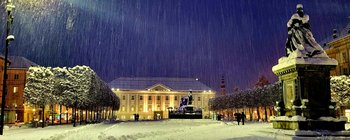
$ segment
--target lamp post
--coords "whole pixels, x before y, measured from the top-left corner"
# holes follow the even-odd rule
[[[13,17],[12,13],[15,7],[12,2],[12,0],[7,0],[6,5],[7,18],[6,35],[6,42],[5,51],[4,56],[5,54],[4,67],[3,84],[2,100],[1,105],[0,128],[0,135],[3,135],[4,121],[4,117],[5,101],[7,93],[6,81],[7,79],[7,66],[8,60],[7,62],[8,54],[8,48],[10,44],[10,42],[14,40],[14,36],[10,34],[11,28],[13,21]]]

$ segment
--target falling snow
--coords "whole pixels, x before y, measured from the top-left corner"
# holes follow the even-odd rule
[[[286,33],[286,24],[291,15],[295,12],[295,4],[303,3],[305,12],[312,17],[310,22],[315,38],[320,41],[330,36],[333,28],[340,29],[344,28],[349,21],[350,10],[350,2],[346,0],[330,0],[311,1],[307,0],[291,1],[272,0],[268,1],[244,0],[172,0],[168,1],[160,0],[55,0],[13,0],[16,6],[13,35],[17,36],[10,49],[10,54],[23,56],[43,66],[64,66],[87,65],[91,67],[107,82],[118,77],[188,77],[197,78],[215,89],[219,87],[219,80],[222,75],[226,76],[228,92],[237,87],[243,89],[252,85],[260,75],[265,75],[272,81],[278,80],[272,73],[270,68],[274,65],[279,57],[283,56]],[[1,13],[0,28],[5,29],[5,14]],[[5,30],[0,30],[1,39],[5,36]],[[0,11],[4,10],[4,1],[2,1]],[[5,44],[3,39],[0,43]]]

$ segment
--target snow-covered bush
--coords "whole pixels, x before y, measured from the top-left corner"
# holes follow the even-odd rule
[[[331,83],[330,81],[331,87],[331,94],[332,100],[336,102],[338,106],[345,106],[349,104],[350,98],[350,77],[342,75],[343,76],[332,76],[331,79]]]

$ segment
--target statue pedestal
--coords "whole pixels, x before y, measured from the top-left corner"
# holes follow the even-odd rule
[[[282,100],[277,102],[277,108],[279,117],[272,119],[273,127],[279,129],[317,130],[328,130],[337,131],[344,130],[345,128],[346,119],[339,118],[335,118],[335,103],[331,102],[330,83],[330,70],[338,65],[336,60],[326,57],[304,58],[296,57],[284,57],[279,60],[279,64],[272,68],[273,72],[278,76],[283,88],[283,96]]]

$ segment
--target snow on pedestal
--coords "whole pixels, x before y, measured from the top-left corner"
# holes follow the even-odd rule
[[[299,55],[301,55],[299,51],[294,51],[287,57],[283,57],[278,60],[278,65],[274,66],[273,66],[272,70],[273,72],[277,71],[276,72],[284,68],[289,67],[295,65],[326,65],[337,66],[338,64],[337,60],[330,58],[324,53],[317,55],[313,57],[304,57]]]

